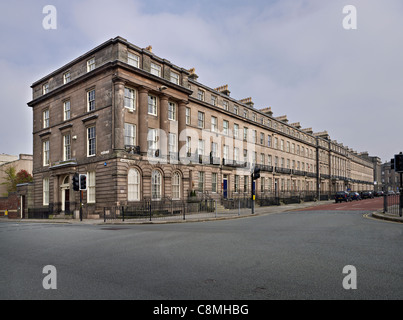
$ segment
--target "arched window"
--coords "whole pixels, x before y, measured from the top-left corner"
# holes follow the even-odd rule
[[[128,175],[128,201],[139,201],[140,199],[140,175],[138,170],[133,168],[129,170]]]
[[[152,173],[152,179],[151,183],[152,189],[152,198],[153,200],[157,200],[161,199],[161,183],[162,179],[160,171],[156,170],[153,170]]]
[[[180,186],[181,178],[179,173],[177,172],[173,174],[172,181],[172,198],[175,199],[180,199]]]

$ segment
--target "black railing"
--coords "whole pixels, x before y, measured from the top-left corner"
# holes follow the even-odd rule
[[[170,217],[174,217],[185,220],[187,215],[202,213],[213,213],[216,209],[216,201],[212,199],[205,199],[201,200],[196,197],[195,201],[190,200],[159,200],[161,201],[146,200],[123,206],[105,207],[103,214],[104,221],[118,219],[124,220],[131,219],[146,219],[150,221],[157,219],[165,219]]]
[[[384,213],[392,215],[394,215],[402,217],[403,205],[403,203],[401,203],[401,198],[400,194],[392,194],[390,195],[384,195]]]

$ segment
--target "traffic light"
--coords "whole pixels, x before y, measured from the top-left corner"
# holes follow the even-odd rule
[[[255,167],[254,170],[252,177],[253,180],[255,180],[259,178],[260,178],[260,173],[261,169],[257,167]]]
[[[79,190],[87,190],[87,184],[86,186],[87,179],[87,175],[83,174],[80,174],[79,177]]]
[[[73,190],[75,191],[79,191],[79,174],[77,173],[75,173],[73,177]]]
[[[391,170],[394,170],[395,168],[395,160],[393,157],[391,160]]]
[[[395,172],[402,173],[403,171],[403,154],[401,153],[396,155],[395,154],[394,164]]]

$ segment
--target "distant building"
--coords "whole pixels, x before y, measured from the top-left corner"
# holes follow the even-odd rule
[[[381,170],[381,178],[384,192],[385,191],[395,191],[395,192],[399,191],[400,183],[400,174],[395,172],[395,170],[391,169],[391,163],[390,161],[383,164],[382,163]]]
[[[0,197],[7,196],[7,186],[1,183],[5,182],[6,175],[4,171],[10,167],[15,167],[17,174],[21,170],[25,170],[32,175],[33,167],[33,155],[21,154],[19,156],[0,154]]]
[[[374,170],[372,161],[331,139],[327,132],[314,133],[311,128],[303,129],[299,123],[289,123],[287,116],[274,117],[271,108],[256,109],[251,97],[238,100],[231,97],[228,85],[212,88],[199,82],[195,69],[185,69],[155,55],[150,47],[142,49],[119,37],[107,41],[32,84],[32,101],[28,103],[33,112],[34,208],[52,208],[58,212],[70,212],[78,209],[79,193],[72,190],[71,182],[75,173],[87,174],[87,190],[83,192],[85,209],[88,214],[102,214],[104,207],[134,204],[144,200],[185,200],[191,195],[210,198],[251,196],[251,170],[256,167],[261,168],[261,178],[256,181],[257,196],[275,192],[310,192],[328,196],[337,191],[350,189],[355,191],[374,190]]]
[[[30,199],[27,185],[23,194],[20,193],[17,186],[17,192],[9,194],[7,190],[7,186],[2,183],[7,181],[6,176],[5,170],[11,167],[14,167],[17,173],[22,170],[26,170],[30,174],[32,175],[33,167],[33,155],[21,154],[19,156],[0,154],[0,216],[4,216],[6,210],[8,212],[8,216],[14,218],[23,217],[24,210],[26,210],[30,204],[31,208],[33,205],[32,197],[30,201]],[[32,189],[33,186],[29,187]]]

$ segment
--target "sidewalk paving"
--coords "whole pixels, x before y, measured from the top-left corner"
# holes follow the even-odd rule
[[[255,207],[255,214],[252,214],[250,208],[245,208],[229,210],[225,210],[211,213],[207,213],[187,214],[183,220],[183,216],[152,217],[151,222],[148,217],[122,220],[123,219],[107,220],[104,223],[104,219],[84,219],[81,221],[78,219],[70,219],[57,218],[51,219],[9,219],[6,217],[1,217],[0,222],[11,222],[42,223],[65,224],[98,225],[119,225],[142,224],[161,224],[174,223],[197,222],[232,219],[252,217],[262,215],[273,214],[299,210],[334,203],[334,200],[330,200],[326,201],[309,202],[301,203],[276,206]],[[373,218],[386,220],[403,223],[403,217],[385,214],[382,212],[378,211],[371,214]]]

